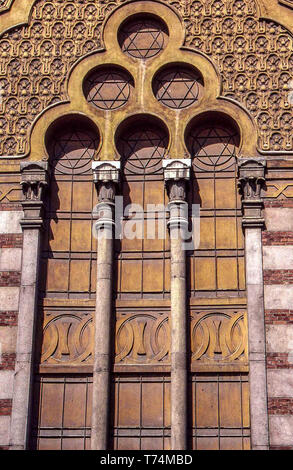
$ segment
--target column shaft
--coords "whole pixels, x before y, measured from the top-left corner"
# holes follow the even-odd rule
[[[261,227],[245,227],[245,248],[246,270],[247,303],[248,321],[248,332],[250,375],[250,405],[251,427],[251,441],[252,449],[259,450],[263,450],[268,449],[269,443],[268,421],[267,398],[266,361],[265,331],[264,312],[263,268],[262,257],[262,231]]]
[[[186,353],[187,349],[186,316],[186,267],[185,252],[182,248],[182,241],[180,237],[172,239],[172,233],[174,229],[170,228],[171,248],[171,440],[172,450],[187,450],[187,362]]]
[[[93,390],[91,446],[92,450],[105,450],[108,446],[109,422],[110,381],[111,355],[111,330],[112,308],[112,277],[113,241],[111,232],[111,237],[107,238],[101,238],[98,240],[97,259],[97,274],[96,297],[95,322],[95,351],[93,375]]]
[[[40,234],[40,228],[25,228],[23,234],[23,252],[19,306],[17,347],[14,383],[10,437],[10,442],[13,450],[22,450],[26,448],[28,444],[32,396],[33,366],[33,360],[34,342],[37,311],[37,286]]]

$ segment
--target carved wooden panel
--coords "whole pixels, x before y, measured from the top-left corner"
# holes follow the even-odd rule
[[[168,314],[162,314],[155,312],[148,312],[142,313],[138,312],[122,315],[118,315],[116,321],[116,349],[115,362],[123,364],[143,364],[170,363],[170,359],[169,355],[170,349],[170,331]]]
[[[247,323],[246,312],[242,311],[228,310],[220,312],[215,310],[213,311],[203,311],[199,312],[193,311],[191,315],[191,323],[190,327],[191,333],[191,357],[192,367],[197,368],[202,365],[215,367],[234,362],[240,366],[242,364],[248,364],[247,337]]]
[[[64,310],[60,312],[44,312],[43,335],[41,361],[42,364],[69,365],[83,364],[88,362],[92,363],[93,353],[93,337],[94,331],[92,314],[87,314],[81,312]]]

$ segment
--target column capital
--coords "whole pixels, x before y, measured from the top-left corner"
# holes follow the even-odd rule
[[[48,163],[43,161],[36,161],[32,162],[21,162],[20,165],[21,178],[20,182],[23,192],[23,198],[22,205],[24,213],[24,219],[22,219],[21,224],[22,228],[41,228],[43,221],[42,213],[43,211],[43,198],[44,190],[47,188],[49,179],[48,168]]]
[[[118,187],[120,182],[120,175],[121,165],[120,161],[96,161],[92,163],[93,179],[97,189],[98,197],[100,203],[103,202],[113,203],[116,193]]]
[[[170,202],[178,202],[186,200],[187,185],[190,179],[191,159],[164,159],[163,162],[164,178]]]
[[[266,160],[262,158],[238,158],[238,168],[239,184],[242,195],[242,202],[243,216],[242,223],[243,227],[257,228],[262,228],[264,225],[264,220],[262,216],[263,201],[261,195],[261,190],[265,183]]]

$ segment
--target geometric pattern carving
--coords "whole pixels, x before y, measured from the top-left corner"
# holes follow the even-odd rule
[[[91,315],[84,315],[76,313],[65,313],[51,314],[46,314],[43,329],[43,339],[41,363],[64,364],[81,363],[92,359],[93,343],[93,321]]]
[[[203,361],[207,363],[239,361],[247,361],[247,351],[246,347],[247,341],[247,329],[245,319],[245,312],[227,312],[223,313],[219,312],[200,312],[192,314],[191,327],[191,345],[192,361]]]
[[[125,22],[120,29],[118,38],[120,46],[123,52],[135,58],[146,59],[155,56],[165,48],[167,35],[166,32],[166,27],[163,22],[156,18],[151,17],[147,18],[147,17],[140,18],[136,16]]]
[[[221,127],[217,124],[205,127],[193,127],[187,138],[187,145],[194,159],[193,162],[194,168],[198,171],[219,171],[228,169],[230,166],[235,164],[235,159],[237,147],[239,143],[238,133],[230,127]]]
[[[164,0],[175,8],[183,19],[186,31],[184,45],[200,51],[211,57],[219,69],[223,82],[223,95],[230,97],[242,103],[256,120],[259,146],[263,151],[293,151],[292,116],[288,99],[290,89],[290,82],[293,78],[292,34],[285,28],[276,22],[259,18],[255,0],[218,0],[211,2],[201,0],[193,1],[180,0],[176,3],[172,0]],[[50,105],[66,98],[65,87],[67,74],[76,60],[102,46],[101,29],[104,18],[123,0],[114,0],[110,3],[99,0],[86,0],[79,2],[38,0],[34,5],[28,25],[14,27],[0,37],[0,133],[3,137],[0,141],[0,155],[23,155],[28,149],[28,141],[32,123],[41,112]],[[167,33],[161,28],[162,39],[157,38],[148,44],[143,55],[157,53],[166,43]],[[9,6],[10,2],[4,2],[0,7]]]
[[[87,129],[77,126],[72,125],[70,128],[65,128],[58,134],[54,136],[54,140],[50,144],[52,150],[50,153],[51,157],[50,162],[58,173],[67,174],[72,174],[76,175],[88,173],[90,171],[92,162],[98,145],[98,140],[95,134]]]
[[[87,101],[99,108],[105,110],[111,110],[119,108],[125,104],[129,98],[132,85],[133,87],[133,82],[130,76],[125,72],[121,70],[108,67],[107,70],[97,70],[90,74],[87,78],[84,85],[84,91]]]
[[[164,157],[168,143],[168,139],[165,133],[161,129],[152,127],[154,126],[144,124],[127,132],[120,137],[117,144],[120,154],[122,155],[125,162],[125,170],[130,173],[137,174],[153,174],[162,170],[162,160]]]
[[[167,68],[159,73],[155,78],[153,85],[154,93],[157,99],[165,105],[171,108],[180,109],[185,108],[193,104],[199,100],[202,89],[202,81],[199,75],[196,71],[180,65],[181,66]]]
[[[170,347],[170,331],[168,321],[168,314],[162,314],[145,313],[141,314],[129,314],[118,317],[116,324],[116,352],[115,363],[122,362],[126,364],[145,364],[168,361],[169,357],[168,355]]]

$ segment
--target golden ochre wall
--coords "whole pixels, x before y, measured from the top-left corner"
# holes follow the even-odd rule
[[[293,2],[272,0],[158,1],[15,1],[0,1],[1,36],[0,41],[0,209],[0,338],[2,345],[0,408],[0,447],[9,448],[9,428],[12,403],[21,261],[22,237],[19,221],[22,217],[19,162],[48,160],[54,170],[46,203],[45,230],[42,243],[39,300],[39,315],[32,445],[38,448],[89,448],[91,405],[93,335],[92,314],[95,308],[96,244],[92,236],[92,209],[97,202],[90,167],[90,160],[123,160],[123,150],[119,144],[135,121],[126,119],[132,116],[151,133],[160,128],[164,135],[161,158],[193,158],[194,181],[188,201],[201,204],[201,243],[198,250],[188,255],[190,314],[190,447],[201,449],[246,449],[250,447],[250,436],[246,299],[241,203],[237,185],[237,157],[264,157],[267,161],[266,186],[263,191],[267,229],[264,233],[264,273],[266,302],[269,402],[272,448],[293,446],[290,440],[293,394],[290,387],[291,275],[293,171],[292,106],[290,99],[293,76]],[[154,243],[122,242],[115,250],[116,334],[115,359],[112,389],[112,446],[116,448],[170,448],[170,251],[168,239]],[[168,26],[169,33],[165,48],[157,57],[141,62],[122,52],[117,39],[120,24],[133,13],[157,14]],[[199,100],[179,112],[162,105],[152,92],[152,78],[169,63],[182,66],[192,65],[199,74],[198,82],[204,87]],[[84,96],[83,82],[91,70],[102,64],[122,67],[132,76],[128,103],[112,112],[95,108]],[[150,172],[146,180],[128,174],[126,165],[122,188],[131,202],[166,203],[162,171]],[[91,152],[82,171],[63,172],[70,167],[70,151],[60,158],[50,148],[50,141],[57,141],[61,130],[77,134],[84,129],[88,136],[83,148],[91,141]],[[222,143],[228,150],[221,171],[210,171],[206,159],[215,155],[205,154],[204,133],[223,128],[229,129]],[[194,141],[201,142],[198,153],[193,151]],[[285,345],[278,340],[280,336],[289,338]],[[209,438],[204,433],[211,428],[215,431]],[[46,433],[48,428],[57,429],[55,435]],[[73,435],[77,426],[81,435]],[[64,439],[64,428],[70,431]]]

